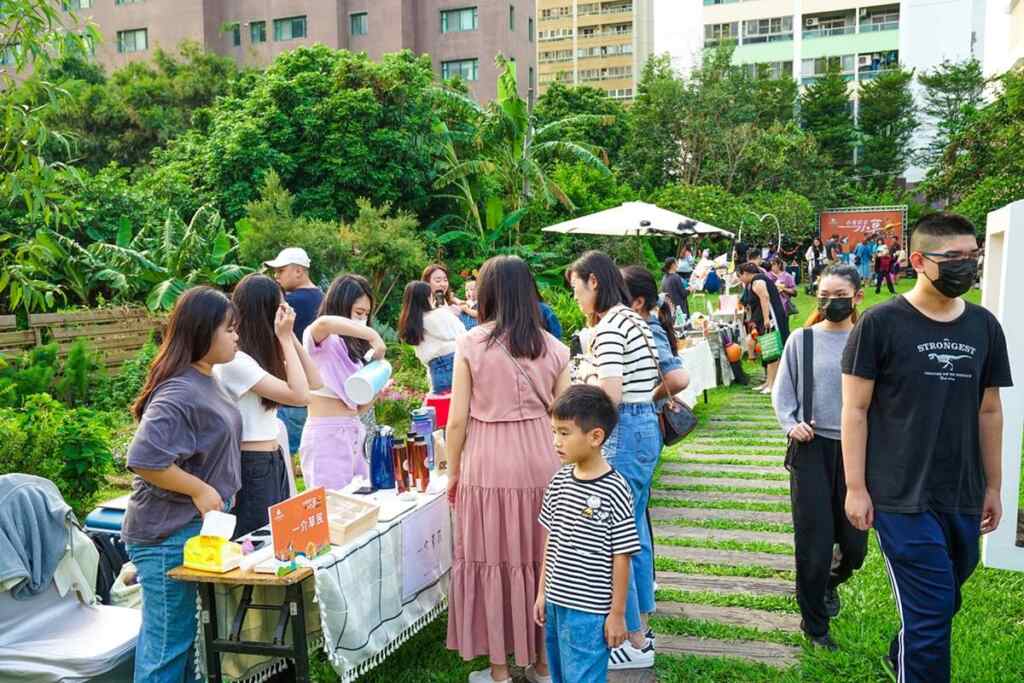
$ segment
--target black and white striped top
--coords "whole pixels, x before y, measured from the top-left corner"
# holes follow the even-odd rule
[[[618,305],[609,310],[595,328],[592,351],[599,379],[622,378],[622,403],[647,403],[652,401],[652,393],[659,383],[658,368],[653,335],[645,321],[631,309]]]
[[[631,555],[640,551],[640,544],[634,518],[632,493],[625,479],[614,469],[594,480],[581,480],[574,477],[574,465],[565,465],[554,475],[546,491],[538,521],[549,531],[544,585],[547,600],[560,606],[590,613],[607,614],[611,610],[613,555]]]

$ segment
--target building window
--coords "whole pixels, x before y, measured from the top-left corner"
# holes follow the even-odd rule
[[[368,34],[368,15],[366,12],[350,14],[350,35],[355,36],[362,36]]]
[[[145,1],[143,0],[115,0],[115,5],[139,4]],[[91,0],[88,1],[91,7]]]
[[[528,86],[530,90],[534,89],[535,85],[535,80],[534,69],[531,65],[528,70]]]
[[[442,80],[447,80],[457,75],[467,81],[478,81],[478,59],[473,59],[455,60],[442,62],[441,67]]]
[[[0,50],[0,66],[4,66],[15,65],[17,60],[17,46],[13,46],[2,50]]]
[[[148,49],[148,36],[147,29],[142,29],[119,31],[117,33],[117,48],[119,53],[131,53],[144,51]]]
[[[514,5],[509,5],[509,30],[514,32],[515,28],[515,9]]]
[[[775,61],[777,62],[749,63],[741,66],[750,78],[764,77],[777,80],[784,77],[791,77],[793,65],[792,61]]]
[[[306,16],[300,16],[274,20],[274,33],[275,41],[285,41],[307,37],[307,20]]]
[[[234,22],[231,27],[232,37],[232,45],[235,47],[239,47],[241,44],[241,30],[239,22]]]
[[[93,4],[93,0],[63,0],[62,4],[65,11],[79,10],[92,8]]]
[[[792,16],[769,18],[744,21],[743,44],[786,41],[793,40],[792,21]]]
[[[704,47],[710,47],[715,46],[722,42],[736,41],[739,36],[739,26],[738,22],[730,22],[732,23],[709,24],[704,26],[705,32]]]
[[[851,54],[849,55],[835,56],[803,59],[801,66],[802,82],[806,84],[825,74],[831,69],[838,69],[845,80],[852,80],[854,76],[856,56]]]
[[[441,11],[441,33],[461,32],[478,30],[478,11],[477,7],[470,7],[459,9]]]
[[[528,17],[528,39],[530,43],[534,42],[534,20],[532,17]]]
[[[267,30],[265,21],[255,21],[250,23],[250,39],[253,44],[263,43],[267,41]]]

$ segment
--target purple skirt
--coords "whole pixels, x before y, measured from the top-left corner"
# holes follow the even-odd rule
[[[328,489],[342,489],[358,474],[369,480],[369,469],[364,457],[365,428],[359,417],[315,417],[309,416],[303,429],[300,447],[300,459],[303,478],[307,489],[323,486]]]

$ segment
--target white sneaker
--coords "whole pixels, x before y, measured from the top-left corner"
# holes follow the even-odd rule
[[[470,673],[468,679],[469,683],[511,683],[512,678],[507,678],[500,681],[494,679],[490,668],[488,668],[483,670]]]
[[[622,670],[650,668],[654,666],[655,654],[654,643],[649,641],[640,649],[635,648],[627,639],[620,647],[611,650],[609,657],[609,670]]]
[[[551,675],[542,676],[536,672],[536,670],[533,665],[528,665],[524,672],[525,679],[531,683],[552,683],[553,680]]]

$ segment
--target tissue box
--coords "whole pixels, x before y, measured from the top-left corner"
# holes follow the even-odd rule
[[[350,496],[332,490],[326,493],[330,538],[331,545],[341,546],[350,542],[376,526],[381,506],[357,496]]]
[[[225,573],[239,566],[242,556],[241,546],[222,537],[199,535],[187,540],[184,549],[184,564],[186,568],[217,573]]]

